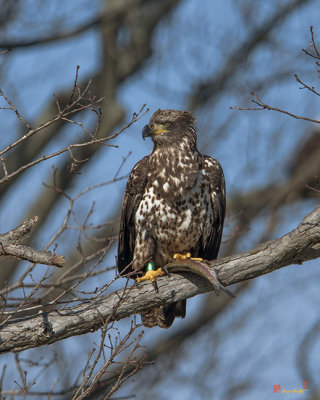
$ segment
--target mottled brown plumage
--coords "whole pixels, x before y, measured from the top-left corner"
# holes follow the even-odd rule
[[[152,259],[157,267],[162,267],[172,260],[173,254],[191,252],[192,256],[207,259],[213,259],[217,257],[220,244],[225,213],[225,185],[222,169],[218,161],[210,157],[201,155],[197,149],[193,115],[188,112],[172,110],[157,110],[143,131],[143,137],[152,136],[154,147],[152,153],[137,163],[131,172],[127,185],[123,201],[118,252],[118,268],[120,273],[142,270],[146,261]],[[185,317],[186,301],[181,301],[166,306],[150,309],[142,314],[142,320],[145,326],[150,327],[157,325],[163,328],[168,328],[176,317]],[[125,268],[131,263],[131,267]]]

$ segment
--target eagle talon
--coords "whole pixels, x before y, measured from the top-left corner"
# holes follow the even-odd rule
[[[165,272],[160,268],[156,269],[158,270],[148,270],[145,275],[141,277],[136,279],[137,282],[140,283],[144,281],[150,280],[151,283],[154,283],[157,277],[165,275]]]
[[[152,282],[152,284],[157,294],[158,292],[159,294],[159,290],[156,280]]]
[[[176,260],[183,260],[188,259],[198,261],[203,261],[203,258],[195,258],[191,257],[191,253],[189,252],[185,254],[176,253],[173,255],[173,259]]]
[[[169,275],[170,277],[170,273],[167,268],[163,267],[162,269],[168,277]]]

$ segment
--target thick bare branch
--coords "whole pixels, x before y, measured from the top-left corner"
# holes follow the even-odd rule
[[[278,239],[261,244],[254,249],[237,255],[224,258],[220,260],[211,262],[218,272],[219,279],[224,286],[226,286],[249,279],[251,279],[271,272],[277,269],[293,264],[300,264],[309,260],[320,257],[320,250],[319,246],[320,240],[320,205],[302,220],[296,229]]]
[[[29,261],[33,263],[37,263],[47,265],[53,265],[58,267],[62,267],[64,265],[65,261],[64,257],[59,255],[54,254],[48,251],[39,251],[29,247],[19,244],[18,241],[22,239],[27,233],[29,233],[34,224],[38,221],[38,217],[36,216],[28,220],[27,220],[17,227],[10,231],[4,234],[0,234],[0,256],[12,256],[20,259]]]
[[[34,317],[11,321],[3,327],[0,333],[0,352],[19,351],[55,342],[76,335],[84,334],[99,329],[107,318],[110,321],[122,319],[136,313],[149,308],[191,297],[212,290],[212,285],[204,279],[194,274],[188,274],[183,276],[177,275],[162,278],[157,281],[159,290],[156,294],[153,287],[150,283],[145,283],[138,287],[132,286],[92,300],[76,306],[41,314]],[[252,250],[219,260],[205,262],[206,267],[210,266],[216,272],[222,284],[226,286],[257,277],[283,267],[296,263],[300,264],[305,261],[320,257],[320,249],[316,247],[320,242],[320,206],[305,217],[295,230],[278,239],[261,244]],[[188,261],[181,260],[181,265],[187,265]]]
[[[0,256],[12,256],[18,258],[22,260],[26,260],[31,262],[46,265],[51,265],[59,267],[63,267],[65,260],[64,256],[54,254],[49,251],[39,251],[27,246],[17,244],[13,244],[5,240],[0,240]]]

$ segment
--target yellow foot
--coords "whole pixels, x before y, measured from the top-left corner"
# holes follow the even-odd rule
[[[152,282],[154,282],[155,281],[157,277],[165,275],[165,272],[160,268],[156,269],[158,270],[147,271],[145,275],[135,280],[139,283],[143,281],[149,280]]]
[[[182,254],[176,253],[173,255],[173,259],[176,260],[182,260],[189,259],[197,261],[203,261],[203,259],[201,258],[193,258],[191,257],[191,253],[189,252],[185,254]]]

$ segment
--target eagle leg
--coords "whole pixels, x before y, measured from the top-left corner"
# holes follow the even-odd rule
[[[191,257],[191,253],[189,252],[185,254],[176,253],[173,255],[173,259],[176,260],[182,260],[189,259],[197,261],[203,261],[203,258],[193,258]]]

